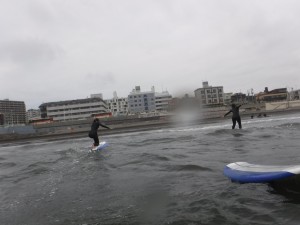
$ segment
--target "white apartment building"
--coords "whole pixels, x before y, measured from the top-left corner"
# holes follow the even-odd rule
[[[111,112],[113,116],[126,115],[128,114],[128,99],[123,97],[124,98],[118,98],[117,94],[118,93],[114,92],[114,97],[111,99],[105,100],[106,103],[108,107],[108,110]]]
[[[81,99],[64,101],[44,103],[39,106],[41,113],[41,118],[53,118],[53,121],[60,121],[77,120],[91,118],[93,114],[99,114],[108,112],[106,103],[100,98],[87,98],[85,99]]]
[[[172,101],[172,97],[169,93],[168,91],[164,91],[161,93],[155,92],[155,102],[156,110],[159,111],[168,111],[170,102]]]
[[[211,105],[224,104],[223,94],[223,86],[210,86],[209,87],[208,82],[203,82],[203,87],[201,88],[199,88],[194,91],[195,95],[196,98],[199,99],[200,105]]]
[[[141,91],[140,86],[136,86],[133,90],[128,96],[128,109],[129,113],[134,113],[132,114],[147,112],[153,112],[156,110],[155,103],[155,95],[154,91],[142,92]]]

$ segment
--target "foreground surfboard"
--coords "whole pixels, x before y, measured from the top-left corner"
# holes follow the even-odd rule
[[[231,163],[225,166],[224,171],[224,175],[231,179],[233,182],[246,183],[266,183],[291,177],[300,174],[300,165],[285,166],[265,165],[250,164],[246,162],[234,162],[236,163]]]
[[[100,141],[99,145],[91,149],[91,151],[99,151],[103,149],[108,146],[108,143],[105,141],[101,142]]]

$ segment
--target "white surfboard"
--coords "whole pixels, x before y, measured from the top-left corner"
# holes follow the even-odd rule
[[[99,151],[103,149],[108,146],[108,143],[105,141],[101,142],[100,141],[99,145],[91,149],[91,151]]]
[[[231,179],[233,182],[246,183],[267,183],[272,181],[279,180],[290,177],[300,174],[300,165],[281,166],[271,165],[262,165],[252,164],[245,162],[236,162],[228,164],[224,168],[224,175]]]

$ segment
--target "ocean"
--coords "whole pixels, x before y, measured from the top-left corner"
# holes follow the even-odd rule
[[[224,166],[232,162],[241,161],[258,164],[295,165],[300,163],[300,113],[285,115],[280,115],[254,119],[242,118],[243,130],[231,130],[231,119],[226,119],[212,123],[191,125],[132,133],[115,134],[101,137],[101,130],[99,131],[100,139],[108,142],[109,146],[100,152],[92,153],[87,152],[92,143],[88,137],[56,141],[29,141],[21,143],[0,144],[0,225],[66,225],[73,224],[77,225],[154,224],[184,225],[205,224],[252,225],[265,224],[300,224],[300,190],[283,190],[267,184],[240,184],[232,182],[222,174]]]

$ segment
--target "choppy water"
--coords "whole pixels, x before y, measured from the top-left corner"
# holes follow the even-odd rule
[[[105,136],[104,139],[110,143],[109,147],[100,152],[92,154],[87,151],[91,141],[87,138],[42,143],[36,142],[14,145],[0,145],[0,224],[10,225],[19,224],[25,225],[38,224],[169,224],[175,225],[200,224],[300,224],[300,202],[299,193],[281,193],[266,184],[238,184],[230,182],[223,174],[223,167],[230,162],[245,161],[252,163],[285,165],[292,164],[300,164],[300,114],[272,117],[249,120],[243,120],[243,130],[231,130],[231,121],[227,120],[217,123],[118,135]]]

